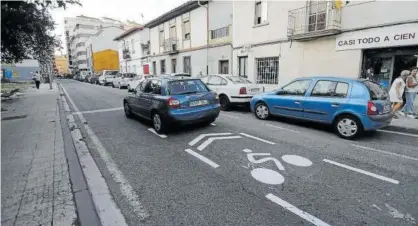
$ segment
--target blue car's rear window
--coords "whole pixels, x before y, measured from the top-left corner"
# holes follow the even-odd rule
[[[387,94],[386,91],[378,84],[367,80],[363,82],[368,89],[369,91],[371,100],[383,100],[387,98]]]
[[[167,90],[169,95],[170,95],[191,94],[201,92],[205,92],[209,91],[202,81],[200,79],[196,79],[194,80],[177,80],[168,82]]]

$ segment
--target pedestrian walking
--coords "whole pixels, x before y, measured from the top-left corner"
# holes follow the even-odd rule
[[[392,111],[394,114],[394,118],[398,118],[397,113],[401,108],[403,103],[403,99],[402,96],[405,90],[406,85],[405,81],[408,76],[410,75],[410,71],[407,70],[403,70],[405,71],[402,71],[399,77],[394,80],[390,89],[389,94],[390,101],[392,102],[392,106],[393,110]]]
[[[36,88],[39,89],[41,80],[41,75],[37,70],[34,76],[35,84],[36,84]]]
[[[406,79],[406,86],[405,91],[406,103],[403,109],[407,117],[416,119],[415,118],[414,107],[414,102],[417,95],[418,89],[418,84],[417,75],[418,67],[413,67],[410,74]]]

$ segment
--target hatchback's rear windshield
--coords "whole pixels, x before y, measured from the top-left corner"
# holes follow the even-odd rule
[[[370,98],[373,100],[382,100],[387,98],[387,94],[385,90],[378,84],[370,81],[364,81],[363,83],[365,84],[368,89],[370,93]]]
[[[236,84],[250,84],[252,83],[248,80],[244,78],[237,76],[227,76],[225,77]]]
[[[191,94],[201,92],[205,92],[209,91],[202,81],[200,79],[197,79],[193,80],[180,80],[172,81],[168,82],[167,90],[169,95],[170,95]]]

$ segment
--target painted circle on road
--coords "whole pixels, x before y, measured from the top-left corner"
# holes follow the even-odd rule
[[[276,171],[264,168],[257,168],[251,171],[251,173],[252,177],[257,180],[263,183],[267,184],[276,185],[281,184],[284,182],[284,178],[281,174]]]
[[[306,167],[310,166],[314,163],[308,159],[297,155],[283,155],[281,159],[287,163],[297,166]]]

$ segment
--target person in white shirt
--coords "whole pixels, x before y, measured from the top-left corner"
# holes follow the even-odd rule
[[[33,78],[35,81],[35,82],[37,89],[39,89],[41,80],[41,75],[37,70]]]
[[[403,110],[407,116],[411,118],[415,118],[414,111],[413,113],[414,107],[414,102],[418,91],[418,87],[417,74],[418,68],[416,67],[415,67],[411,69],[411,74],[407,77],[406,82],[406,86],[405,93],[406,103]]]
[[[393,110],[391,111],[395,114],[394,116],[395,118],[399,118],[396,114],[402,107],[403,101],[402,95],[403,95],[406,86],[405,79],[410,75],[410,71],[406,70],[404,70],[399,77],[395,79],[391,86],[389,93],[389,98],[393,105],[392,106]]]

